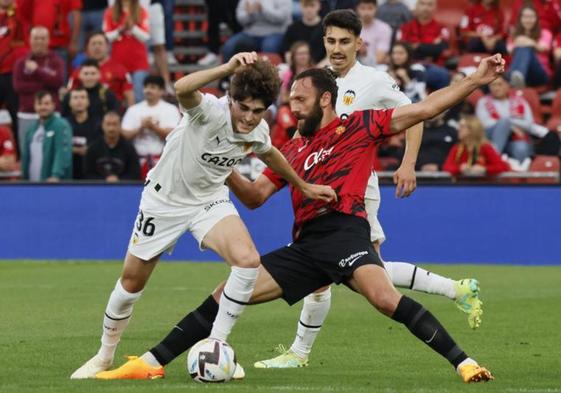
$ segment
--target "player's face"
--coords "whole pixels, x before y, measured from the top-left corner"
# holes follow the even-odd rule
[[[79,78],[82,84],[86,88],[91,88],[96,86],[99,81],[101,76],[98,68],[91,66],[85,66],[81,68],[79,74]]]
[[[71,91],[70,96],[69,105],[72,111],[79,112],[87,110],[89,103],[89,98],[87,92],[82,90],[76,91]]]
[[[289,98],[290,110],[298,121],[298,129],[300,134],[304,136],[312,135],[318,127],[323,117],[323,113],[318,95],[315,87],[314,87],[310,78],[303,78],[295,81],[292,86]]]
[[[505,98],[508,97],[510,91],[510,87],[507,81],[502,78],[497,78],[497,79],[490,83],[489,86],[490,92],[493,97],[500,100]]]
[[[101,35],[98,34],[90,38],[87,49],[88,56],[99,61],[105,59],[108,53],[108,45],[106,39]]]
[[[362,3],[357,6],[356,10],[359,17],[363,24],[370,24],[373,20],[375,16],[376,12],[377,9],[375,5],[370,3]]]
[[[144,98],[150,103],[156,103],[162,98],[164,94],[164,90],[159,87],[158,85],[152,84],[147,84],[143,89]]]
[[[110,137],[108,138],[113,138],[117,137],[120,133],[121,127],[120,123],[120,119],[118,116],[109,114],[109,115],[104,116],[102,123],[102,128],[105,136]]]
[[[357,37],[349,30],[333,26],[327,28],[324,38],[324,44],[329,62],[335,72],[340,73],[345,73],[355,64],[357,53],[363,43],[359,36]]]
[[[54,101],[51,95],[47,95],[40,99],[34,101],[34,109],[37,114],[41,119],[45,119],[49,117],[53,114],[55,110],[55,106]]]
[[[267,109],[262,101],[258,99],[247,98],[247,99],[239,101],[232,99],[230,101],[230,108],[232,124],[234,132],[246,134],[250,132],[257,127],[257,126],[263,118]]]

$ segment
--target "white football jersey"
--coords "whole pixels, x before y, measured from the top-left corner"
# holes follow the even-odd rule
[[[410,99],[401,91],[394,80],[385,72],[379,71],[372,67],[362,65],[357,61],[345,76],[336,79],[338,87],[338,95],[336,105],[336,113],[343,118],[358,110],[381,109],[393,108],[411,103]]]
[[[374,109],[385,109],[397,107],[411,103],[410,99],[401,91],[395,81],[385,72],[379,71],[372,67],[362,65],[357,61],[345,76],[336,79],[338,87],[338,95],[336,105],[336,113],[343,119],[355,111]],[[375,200],[379,207],[380,194],[377,175],[372,171],[372,175],[369,179],[365,195],[366,199]],[[377,211],[374,213],[368,211],[368,216],[371,227],[373,231],[371,235],[372,241],[386,238],[377,219]]]
[[[159,162],[147,175],[152,187],[158,184],[158,195],[164,198],[169,203],[178,205],[206,203],[224,187],[224,182],[238,163],[250,153],[263,154],[269,151],[272,146],[267,123],[263,120],[249,134],[235,133],[232,129],[230,111],[226,97],[219,98],[205,93],[199,106],[187,110],[182,109],[183,117],[178,126],[166,137],[166,144]]]

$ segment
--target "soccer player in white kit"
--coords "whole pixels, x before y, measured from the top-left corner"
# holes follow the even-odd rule
[[[401,92],[393,79],[386,73],[361,64],[357,60],[357,53],[362,44],[360,36],[361,22],[352,10],[337,10],[329,13],[323,20],[324,43],[331,68],[337,75],[338,93],[335,112],[341,117],[345,117],[358,110],[395,108],[412,102]],[[482,303],[479,298],[479,286],[477,280],[467,279],[457,281],[429,272],[410,263],[384,261],[385,268],[395,286],[433,294],[443,295],[455,300],[458,307],[468,314],[468,324],[475,329],[481,323]],[[255,368],[291,368],[307,366],[312,346],[330,309],[331,299],[330,286],[307,296],[304,301],[294,341],[288,350],[279,344],[280,355],[271,359],[255,362]],[[400,167],[394,175],[394,180],[397,184],[396,197],[408,197],[416,189],[415,165],[422,137],[422,123],[407,130],[406,139],[406,151]],[[380,203],[380,193],[377,174],[373,171],[365,195],[365,204],[371,229],[371,242],[380,256],[380,246],[386,238],[377,216]]]
[[[260,257],[246,229],[229,197],[229,192],[224,183],[235,165],[252,152],[309,198],[330,201],[337,199],[332,187],[308,184],[300,178],[277,149],[272,147],[267,124],[263,119],[266,109],[278,97],[280,82],[277,71],[269,62],[258,60],[256,52],[237,54],[227,63],[214,68],[193,73],[179,80],[175,86],[183,117],[178,126],[168,135],[161,159],[148,174],[140,204],[140,209],[129,244],[122,274],[109,298],[103,321],[103,332],[99,352],[71,375],[72,379],[94,378],[97,374],[108,369],[112,364],[117,344],[131,317],[134,303],[138,300],[155,266],[164,251],[171,252],[178,239],[187,231],[193,235],[202,249],[210,248],[222,257],[231,267],[224,294],[220,299],[218,314],[213,325],[211,337],[226,341],[235,322],[242,312],[254,288]],[[229,95],[221,99],[198,91],[202,86],[233,74]]]

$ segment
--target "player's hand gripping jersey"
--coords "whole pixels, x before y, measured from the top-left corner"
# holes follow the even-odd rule
[[[235,165],[250,153],[263,154],[271,149],[268,124],[263,120],[254,130],[247,134],[233,132],[230,113],[226,97],[219,99],[209,94],[204,94],[200,105],[188,110],[182,109],[183,117],[178,126],[168,135],[162,156],[159,162],[147,175],[151,182],[158,183],[162,189],[157,193],[173,204],[194,204],[203,203],[213,198],[220,189],[225,187],[224,183]]]

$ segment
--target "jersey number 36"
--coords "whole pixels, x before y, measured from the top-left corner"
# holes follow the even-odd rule
[[[140,210],[138,216],[136,224],[136,228],[137,230],[142,232],[145,236],[153,236],[155,232],[155,224],[151,222],[153,221],[154,217],[146,217],[146,220],[142,210]]]

